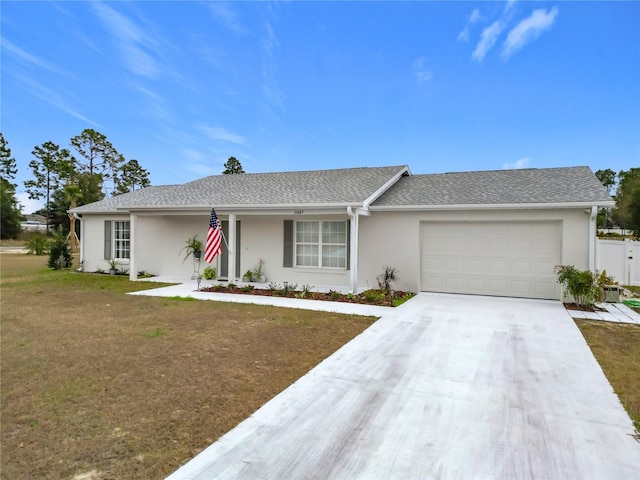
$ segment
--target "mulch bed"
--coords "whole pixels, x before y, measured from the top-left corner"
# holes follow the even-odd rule
[[[586,308],[579,306],[574,303],[564,303],[565,308],[568,310],[573,310],[589,312],[606,312],[606,309],[604,309],[600,307],[594,305],[592,308]]]
[[[350,294],[344,294],[336,291],[324,292],[310,292],[306,293],[289,289],[285,290],[263,289],[257,289],[252,286],[241,286],[231,287],[224,285],[214,285],[216,286],[201,288],[203,292],[244,294],[248,295],[306,299],[372,305],[397,307],[399,299],[408,299],[414,296],[414,293],[405,291],[395,291],[394,295],[386,294],[382,291],[378,290],[369,290],[358,295]]]

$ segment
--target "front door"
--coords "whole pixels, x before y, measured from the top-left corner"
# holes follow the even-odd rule
[[[222,221],[223,240],[222,245],[222,250],[220,262],[220,271],[218,277],[221,279],[228,279],[228,255],[227,240],[229,237],[229,223],[226,219]],[[235,247],[236,275],[237,277],[240,273],[241,238],[241,225],[240,221],[236,221],[236,243]]]

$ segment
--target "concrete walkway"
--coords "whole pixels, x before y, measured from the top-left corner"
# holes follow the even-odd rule
[[[310,479],[539,478],[639,479],[640,475],[640,445],[633,437],[633,426],[576,326],[560,302],[548,301],[423,293],[383,317],[177,471],[168,479]]]
[[[619,323],[627,323],[640,324],[640,315],[622,303],[603,303],[601,304],[597,304],[597,306],[606,310],[607,311],[602,311],[590,312],[574,310],[569,310],[570,317],[579,319],[600,320]]]

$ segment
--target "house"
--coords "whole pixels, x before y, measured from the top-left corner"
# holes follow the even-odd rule
[[[47,221],[46,217],[38,214],[28,214],[24,216],[25,220],[21,221],[20,224],[21,229],[26,232],[46,232],[47,228]],[[51,229],[51,225],[49,228]]]
[[[562,295],[552,268],[559,264],[571,264],[582,269],[595,267],[596,208],[614,206],[610,196],[588,167],[487,171],[413,175],[407,165],[384,167],[212,176],[179,185],[156,186],[113,197],[70,210],[81,220],[81,255],[86,271],[106,269],[108,258],[127,264],[132,280],[141,269],[163,276],[190,277],[194,271],[190,261],[184,262],[180,251],[188,237],[206,238],[210,209],[215,206],[227,244],[215,261],[219,278],[237,281],[262,258],[265,262],[265,271],[269,281],[332,286],[358,290],[377,287],[376,277],[386,265],[397,268],[400,279],[395,287],[404,290],[480,294],[555,299]]]

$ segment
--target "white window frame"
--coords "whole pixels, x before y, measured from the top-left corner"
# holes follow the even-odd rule
[[[302,220],[294,222],[293,245],[294,267],[300,269],[342,270],[343,271],[348,269],[348,226],[347,221],[339,220]],[[327,266],[323,265],[323,247],[330,247],[336,246],[344,248],[344,256],[342,259],[344,266]],[[341,223],[344,227],[344,242],[323,242],[323,226],[327,223]],[[304,265],[298,263],[298,246],[317,246],[317,265]],[[300,224],[313,223],[317,225],[318,237],[317,242],[309,241],[298,241],[298,231]]]
[[[130,238],[131,228],[129,220],[115,220],[111,222],[112,226],[111,257],[112,258],[120,262],[129,262],[130,258]],[[125,252],[127,256],[120,256]]]

